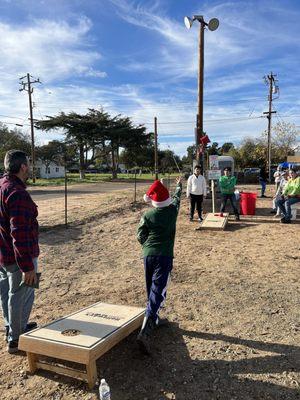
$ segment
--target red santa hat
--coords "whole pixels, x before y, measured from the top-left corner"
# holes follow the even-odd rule
[[[172,201],[169,194],[168,189],[158,180],[156,180],[150,187],[147,192],[144,196],[144,201],[147,202],[151,202],[154,207],[166,207],[170,205]]]

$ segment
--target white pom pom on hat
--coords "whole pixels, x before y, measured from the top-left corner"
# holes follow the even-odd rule
[[[144,194],[143,198],[146,203],[149,203],[151,200],[151,198],[146,194]]]

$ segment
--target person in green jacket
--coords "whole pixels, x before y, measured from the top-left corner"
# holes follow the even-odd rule
[[[226,167],[225,169],[224,167],[224,175],[219,178],[219,183],[221,194],[221,206],[220,211],[221,213],[225,212],[226,205],[228,200],[229,200],[232,206],[235,216],[236,220],[239,220],[239,213],[237,208],[235,195],[234,192],[237,181],[236,177],[232,176],[231,175],[231,169],[230,167]]]
[[[150,337],[153,330],[160,322],[158,315],[161,307],[166,298],[166,291],[171,272],[173,267],[174,245],[176,230],[176,223],[180,205],[180,200],[182,188],[181,178],[177,178],[177,184],[175,192],[171,199],[167,188],[158,180],[152,184],[144,197],[144,201],[152,203],[153,208],[145,213],[142,217],[137,232],[137,238],[142,246],[144,261],[147,297],[147,304],[144,321],[140,332],[137,339],[141,349],[146,354],[150,354]]]
[[[289,174],[289,178],[288,182],[284,188],[283,192],[283,196],[277,201],[277,205],[282,213],[284,218],[281,219],[281,223],[291,223],[291,205],[295,204],[300,202],[300,176],[297,176],[297,171],[294,169],[290,169]]]

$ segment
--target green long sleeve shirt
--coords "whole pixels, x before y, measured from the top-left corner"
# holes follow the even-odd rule
[[[180,205],[180,200],[182,188],[182,184],[178,184],[172,198],[172,202],[169,206],[161,208],[153,208],[145,213],[142,217],[137,232],[137,238],[142,246],[144,257],[155,255],[169,256],[174,257],[174,245],[176,229],[176,223]]]
[[[219,179],[219,184],[221,193],[224,194],[233,194],[235,189],[235,184],[236,186],[237,181],[236,177],[232,176],[221,176]]]
[[[299,197],[300,197],[300,177],[298,177],[294,179],[290,179],[284,188],[283,194],[286,196]]]

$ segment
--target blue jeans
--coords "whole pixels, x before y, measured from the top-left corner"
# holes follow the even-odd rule
[[[234,193],[232,194],[221,194],[221,199],[222,201],[220,211],[222,213],[224,213],[226,208],[227,201],[230,200],[230,202],[232,206],[234,213],[237,216],[239,216],[239,214],[236,203],[236,198]]]
[[[276,203],[283,215],[286,220],[291,220],[291,205],[295,204],[299,202],[300,202],[300,198],[298,197],[290,197],[288,198],[282,198],[278,199]]]
[[[261,196],[264,196],[266,188],[266,181],[265,181],[261,179],[259,181],[261,185]]]
[[[158,315],[159,311],[164,302],[166,298],[166,291],[171,272],[173,265],[173,257],[167,256],[148,256],[144,257],[144,261],[146,284],[148,303],[147,301],[146,315],[152,317],[156,322]]]
[[[2,310],[5,327],[8,327],[8,342],[18,340],[20,335],[25,331],[34,301],[34,289],[24,285],[20,286],[22,279],[22,273],[17,264],[12,264],[14,265],[0,267],[0,291]],[[37,258],[33,259],[35,270],[37,270]]]

